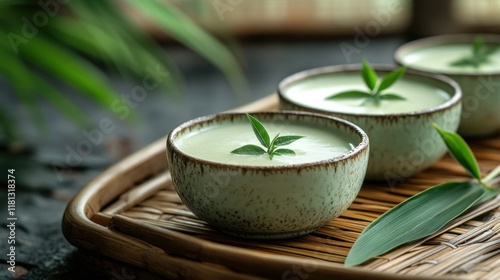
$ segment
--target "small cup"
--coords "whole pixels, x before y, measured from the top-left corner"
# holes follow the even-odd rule
[[[167,137],[167,159],[174,186],[185,205],[196,215],[214,227],[230,235],[254,239],[275,239],[288,238],[306,234],[315,230],[341,214],[350,205],[357,195],[362,184],[368,163],[369,146],[366,134],[358,127],[346,121],[331,117],[307,113],[291,112],[269,112],[265,113],[251,113],[268,128],[276,128],[287,135],[297,129],[307,129],[311,132],[290,145],[290,149],[296,149],[296,155],[287,156],[300,163],[286,163],[292,159],[285,156],[275,156],[272,161],[266,156],[230,155],[231,150],[244,143],[235,143],[243,139],[245,143],[256,140],[245,113],[226,113],[198,118],[187,122],[174,129]],[[303,163],[299,161],[304,152],[292,146],[307,138],[313,143],[317,140],[326,141],[328,149],[340,141],[348,147],[345,151],[331,156],[321,153],[314,154]],[[226,136],[214,137],[203,133],[211,131],[218,135],[225,129]],[[196,141],[205,144],[199,151],[187,147],[193,143],[193,147],[199,147]],[[245,131],[241,133],[241,126]]]
[[[405,103],[398,101],[383,101],[380,108],[367,112],[361,103],[347,108],[340,108],[336,100],[324,100],[328,95],[347,90],[367,90],[361,75],[362,65],[343,65],[325,67],[308,70],[291,75],[280,83],[278,89],[280,108],[286,110],[298,110],[331,115],[341,118],[356,124],[366,132],[370,139],[370,158],[366,178],[372,180],[386,180],[392,185],[398,181],[415,174],[429,166],[441,157],[446,151],[446,146],[432,125],[433,121],[447,130],[456,131],[459,123],[461,107],[460,101],[461,93],[457,84],[449,78],[442,76],[421,74],[411,71],[407,71],[402,79],[398,80],[388,91],[392,93],[406,93],[409,108],[404,108]],[[385,75],[397,68],[393,66],[374,65],[374,68],[379,76]],[[424,95],[431,101],[435,97],[441,97],[443,102],[435,101],[436,105],[430,106],[422,99]],[[399,113],[389,113],[384,110],[391,110]]]
[[[471,137],[487,136],[500,132],[500,49],[495,53],[490,64],[486,64],[477,69],[473,67],[453,67],[449,64],[465,56],[470,55],[472,43],[477,36],[484,37],[484,44],[493,44],[500,45],[500,35],[475,34],[457,34],[430,37],[417,40],[405,44],[398,48],[394,55],[394,59],[398,64],[407,66],[411,69],[433,74],[445,74],[457,82],[461,88],[463,96],[462,100],[463,106],[461,121],[458,132],[464,136]]]

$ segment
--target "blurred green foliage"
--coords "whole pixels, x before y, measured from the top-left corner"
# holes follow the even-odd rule
[[[166,32],[169,36],[193,50],[216,66],[223,72],[234,89],[241,87],[244,83],[242,70],[229,50],[215,38],[198,26],[188,17],[172,4],[166,1],[148,0],[143,1],[129,0],[118,1],[104,0],[42,0],[38,1],[22,0],[0,0],[0,48],[0,76],[10,85],[25,107],[31,119],[40,131],[47,125],[37,102],[42,98],[48,101],[63,114],[79,125],[88,125],[89,120],[84,111],[48,80],[56,80],[73,88],[82,95],[108,110],[117,96],[104,74],[91,60],[98,62],[126,78],[144,79],[146,66],[170,74],[162,81],[161,86],[174,93],[179,74],[174,65],[168,58],[156,41],[134,24],[124,11],[146,18],[161,31]],[[9,104],[0,104],[0,126],[3,131],[4,140],[11,142],[21,137],[4,109]]]

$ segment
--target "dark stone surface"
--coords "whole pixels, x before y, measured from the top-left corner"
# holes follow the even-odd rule
[[[49,105],[42,102],[42,108],[49,124],[49,132],[42,137],[31,124],[24,109],[6,85],[0,79],[0,102],[7,105],[17,127],[21,128],[25,140],[33,150],[22,155],[13,156],[0,151],[0,166],[5,178],[8,168],[15,168],[17,181],[16,196],[17,207],[16,250],[17,266],[26,268],[27,274],[20,279],[88,279],[97,277],[83,268],[75,249],[62,236],[60,225],[63,212],[70,198],[90,180],[111,164],[166,134],[177,125],[192,118],[228,109],[240,105],[222,74],[208,63],[191,52],[179,46],[168,46],[164,48],[176,62],[184,76],[184,87],[181,99],[161,92],[150,92],[144,100],[137,104],[136,110],[140,118],[137,124],[130,126],[67,89],[68,94],[92,118],[94,127],[86,128],[87,133],[98,128],[102,119],[109,118],[115,128],[113,132],[103,134],[103,140],[93,146],[90,155],[77,157],[69,151],[76,150],[80,142],[87,139],[82,131]],[[342,42],[356,46],[352,39],[332,40],[272,42],[268,41],[242,43],[242,51],[246,74],[251,90],[244,100],[248,102],[266,96],[275,90],[280,80],[293,73],[310,68],[328,65],[345,64],[348,60],[339,47]],[[392,52],[404,41],[399,38],[378,38],[370,41],[359,53],[351,56],[351,63],[358,63],[363,55],[372,63],[392,63]],[[0,279],[10,279],[5,263],[7,247],[6,205],[0,213],[0,260]],[[115,87],[125,95],[135,86],[134,82],[126,81],[116,77],[109,77]],[[7,200],[6,191],[1,191],[0,197],[3,206]]]

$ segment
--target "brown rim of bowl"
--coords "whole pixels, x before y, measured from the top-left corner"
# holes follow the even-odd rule
[[[428,37],[423,38],[408,42],[398,47],[393,56],[394,61],[399,65],[403,65],[402,60],[405,55],[419,49],[436,45],[444,45],[460,43],[472,43],[475,37],[482,36],[485,43],[493,43],[500,44],[500,35],[493,34],[469,33],[464,33],[462,34],[451,34]],[[484,75],[500,75],[500,70],[480,73],[463,73],[442,71],[422,70],[410,66],[406,66],[410,69],[420,71],[445,75],[462,76],[472,76],[472,77]]]
[[[325,164],[338,163],[357,156],[362,152],[368,149],[369,143],[368,137],[364,131],[356,125],[347,121],[336,117],[314,113],[295,111],[289,111],[285,110],[276,112],[252,112],[251,114],[254,116],[290,115],[303,116],[307,117],[327,119],[348,128],[347,129],[361,137],[359,144],[345,154],[329,159],[307,163],[272,166],[257,166],[230,164],[206,160],[188,155],[180,150],[174,143],[174,138],[180,133],[192,126],[198,124],[209,123],[217,120],[237,117],[246,119],[245,113],[222,113],[209,115],[196,118],[186,122],[173,129],[169,134],[166,141],[167,147],[167,154],[169,148],[178,154],[190,160],[204,164],[208,164],[223,168],[235,170],[241,170],[241,169],[257,171],[265,171],[289,169],[300,169],[316,167],[320,167]]]
[[[295,102],[283,94],[283,89],[290,84],[300,80],[310,78],[316,76],[334,73],[347,72],[359,72],[362,68],[362,64],[349,64],[343,65],[328,66],[310,69],[295,73],[289,76],[280,82],[277,90],[279,97],[294,105],[312,110],[319,113],[332,113],[340,115],[379,118],[398,117],[423,115],[430,114],[450,108],[459,104],[461,100],[462,94],[460,87],[455,81],[445,75],[421,73],[423,72],[412,70],[407,70],[404,74],[425,78],[429,78],[442,83],[451,88],[454,93],[449,100],[437,106],[422,110],[403,113],[389,114],[358,114],[335,111],[329,111],[316,108]],[[397,69],[397,66],[380,64],[371,64],[375,71],[389,72]]]

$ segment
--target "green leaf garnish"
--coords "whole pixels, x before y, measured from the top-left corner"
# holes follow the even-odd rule
[[[291,135],[289,136],[282,136],[275,139],[274,144],[276,147],[281,146],[289,145],[290,144],[301,138],[303,138],[303,136],[295,136]]]
[[[246,155],[261,155],[266,153],[266,150],[258,146],[249,144],[236,149],[232,151],[232,153]]]
[[[490,56],[498,50],[499,46],[497,45],[492,46],[488,46],[484,45],[484,40],[482,36],[477,36],[474,40],[471,47],[471,55],[466,57],[461,58],[454,61],[449,64],[450,66],[459,67],[466,67],[471,66],[475,68],[479,68],[483,64],[490,63]]]
[[[367,86],[371,91],[375,90],[376,85],[377,81],[377,75],[373,68],[369,64],[366,60],[367,59],[363,59],[362,64],[362,74],[364,81]]]
[[[326,98],[327,100],[336,99],[341,99],[362,98],[370,98],[373,96],[372,95],[366,92],[353,90],[351,91],[347,91],[332,95]]]
[[[295,151],[288,149],[275,149],[280,146],[285,146],[290,144],[304,137],[304,136],[291,135],[285,136],[279,136],[279,132],[270,142],[270,138],[268,132],[259,120],[249,114],[246,114],[251,124],[254,133],[257,138],[263,147],[268,148],[266,149],[255,145],[249,144],[235,149],[230,152],[234,154],[245,155],[261,155],[267,153],[272,161],[273,156],[290,155],[295,155]]]
[[[406,70],[406,67],[401,67],[391,72],[384,77],[381,82],[378,88],[377,93],[378,93],[390,87],[391,86],[398,80],[403,76]]]
[[[438,131],[452,155],[477,181],[473,180],[462,182],[449,182],[434,186],[405,200],[379,217],[365,228],[353,245],[345,261],[345,266],[352,266],[357,265],[397,247],[403,244],[423,238],[436,232],[445,225],[468,209],[486,201],[500,194],[500,190],[491,187],[486,184],[500,174],[500,166],[481,180],[478,163],[466,142],[456,133],[443,130],[437,124],[433,124],[434,128]]]
[[[405,100],[405,98],[399,95],[391,93],[387,93],[382,95],[381,94],[380,99],[385,100]]]
[[[377,82],[377,74],[365,59],[363,59],[362,66],[362,76],[365,83],[369,90],[368,92],[357,90],[351,90],[338,93],[329,96],[325,98],[326,100],[343,99],[365,99],[364,105],[368,101],[373,101],[378,107],[381,100],[406,100],[403,96],[393,93],[388,94],[382,92],[390,87],[403,76],[406,70],[406,67],[401,67],[384,76],[380,82]]]
[[[264,147],[269,148],[270,146],[270,139],[269,135],[263,125],[255,118],[249,114],[247,114],[247,116],[251,123],[254,133],[258,139],[259,141]]]

